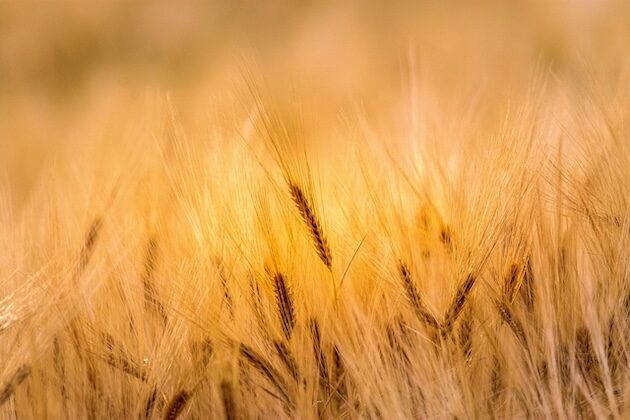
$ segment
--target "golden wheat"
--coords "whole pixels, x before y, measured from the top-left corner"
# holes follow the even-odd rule
[[[251,9],[192,1],[134,6],[115,2],[89,7],[78,2],[2,7],[0,51],[0,167],[0,417],[5,418],[338,419],[630,418],[630,105],[628,59],[630,8],[619,0],[506,2],[486,0],[479,2],[404,2],[396,5],[314,2],[307,7],[272,1]],[[232,57],[260,55],[245,63]],[[61,23],[46,23],[50,14]]]

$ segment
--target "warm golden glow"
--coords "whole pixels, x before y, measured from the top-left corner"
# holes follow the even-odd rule
[[[164,1],[6,1],[0,5],[0,368],[0,410],[5,418],[241,418],[625,418],[629,417],[630,242],[630,5],[621,0],[337,1]]]

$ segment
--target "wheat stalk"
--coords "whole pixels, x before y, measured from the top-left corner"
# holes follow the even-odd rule
[[[236,420],[238,417],[236,409],[236,404],[235,400],[234,393],[231,382],[226,381],[222,381],[220,386],[223,408],[226,420]]]

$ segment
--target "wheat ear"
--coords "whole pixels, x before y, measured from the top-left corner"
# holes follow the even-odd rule
[[[2,406],[14,393],[18,387],[31,373],[31,368],[27,365],[21,365],[16,371],[4,387],[0,392],[0,406]]]
[[[299,376],[299,372],[296,361],[287,345],[282,341],[276,340],[273,344],[280,359],[294,380],[298,382]]]
[[[163,324],[166,324],[168,320],[165,309],[155,288],[153,280],[158,250],[158,244],[155,238],[150,238],[148,242],[145,258],[144,270],[142,274],[142,278],[144,291],[145,306],[147,309],[152,311],[160,317]]]
[[[521,323],[515,318],[511,312],[510,308],[504,303],[500,301],[496,301],[496,306],[499,314],[503,320],[510,328],[513,332],[521,344],[526,347],[527,343],[525,335],[524,330]]]
[[[406,295],[412,306],[419,320],[431,327],[437,329],[439,325],[436,319],[426,307],[421,297],[414,284],[408,267],[402,260],[399,264],[399,274],[403,283]]]
[[[189,400],[190,396],[191,396],[189,392],[184,390],[181,390],[171,399],[166,408],[164,416],[164,420],[176,420],[180,416]]]
[[[313,350],[319,373],[321,381],[328,386],[330,384],[329,377],[329,373],[327,364],[322,348],[321,337],[319,323],[314,317],[310,322],[310,327],[311,335],[313,346]]]
[[[303,191],[298,185],[292,182],[289,182],[289,187],[292,198],[310,234],[317,252],[320,259],[329,270],[332,270],[332,255],[325,236],[315,212]]]
[[[290,407],[292,406],[292,402],[287,390],[287,387],[282,380],[278,371],[253,350],[249,347],[241,343],[239,350],[242,357],[272,383],[276,389],[280,394],[281,399]]]
[[[83,246],[80,252],[79,261],[78,271],[76,273],[76,277],[77,279],[82,275],[86,268],[93,254],[96,244],[98,238],[102,227],[102,219],[98,216],[92,223],[89,228],[85,238]]]
[[[295,323],[294,307],[292,297],[285,278],[281,273],[276,273],[273,280],[274,282],[274,291],[276,299],[278,312],[280,317],[282,330],[287,340],[290,340]]]
[[[451,330],[455,322],[461,313],[473,288],[477,278],[473,274],[469,274],[464,282],[460,285],[446,314],[442,329],[444,333],[449,333]]]

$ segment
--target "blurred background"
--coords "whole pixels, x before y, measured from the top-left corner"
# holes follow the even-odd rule
[[[450,102],[469,107],[482,100],[501,109],[510,99],[526,93],[536,69],[544,69],[577,92],[589,77],[618,89],[616,76],[626,69],[630,34],[630,4],[625,0],[540,0],[356,1],[218,1],[180,0],[134,1],[110,0],[106,2],[5,0],[0,3],[0,182],[9,186],[16,209],[27,199],[44,167],[95,137],[106,141],[121,120],[138,121],[144,118],[147,103],[157,96],[169,95],[183,120],[202,121],[210,115],[230,115],[232,108],[247,108],[249,100],[242,84],[252,73],[276,94],[299,100],[306,97],[322,131],[329,129],[345,110],[359,108],[369,117],[395,113],[419,98],[426,107],[437,101],[447,110]]]

